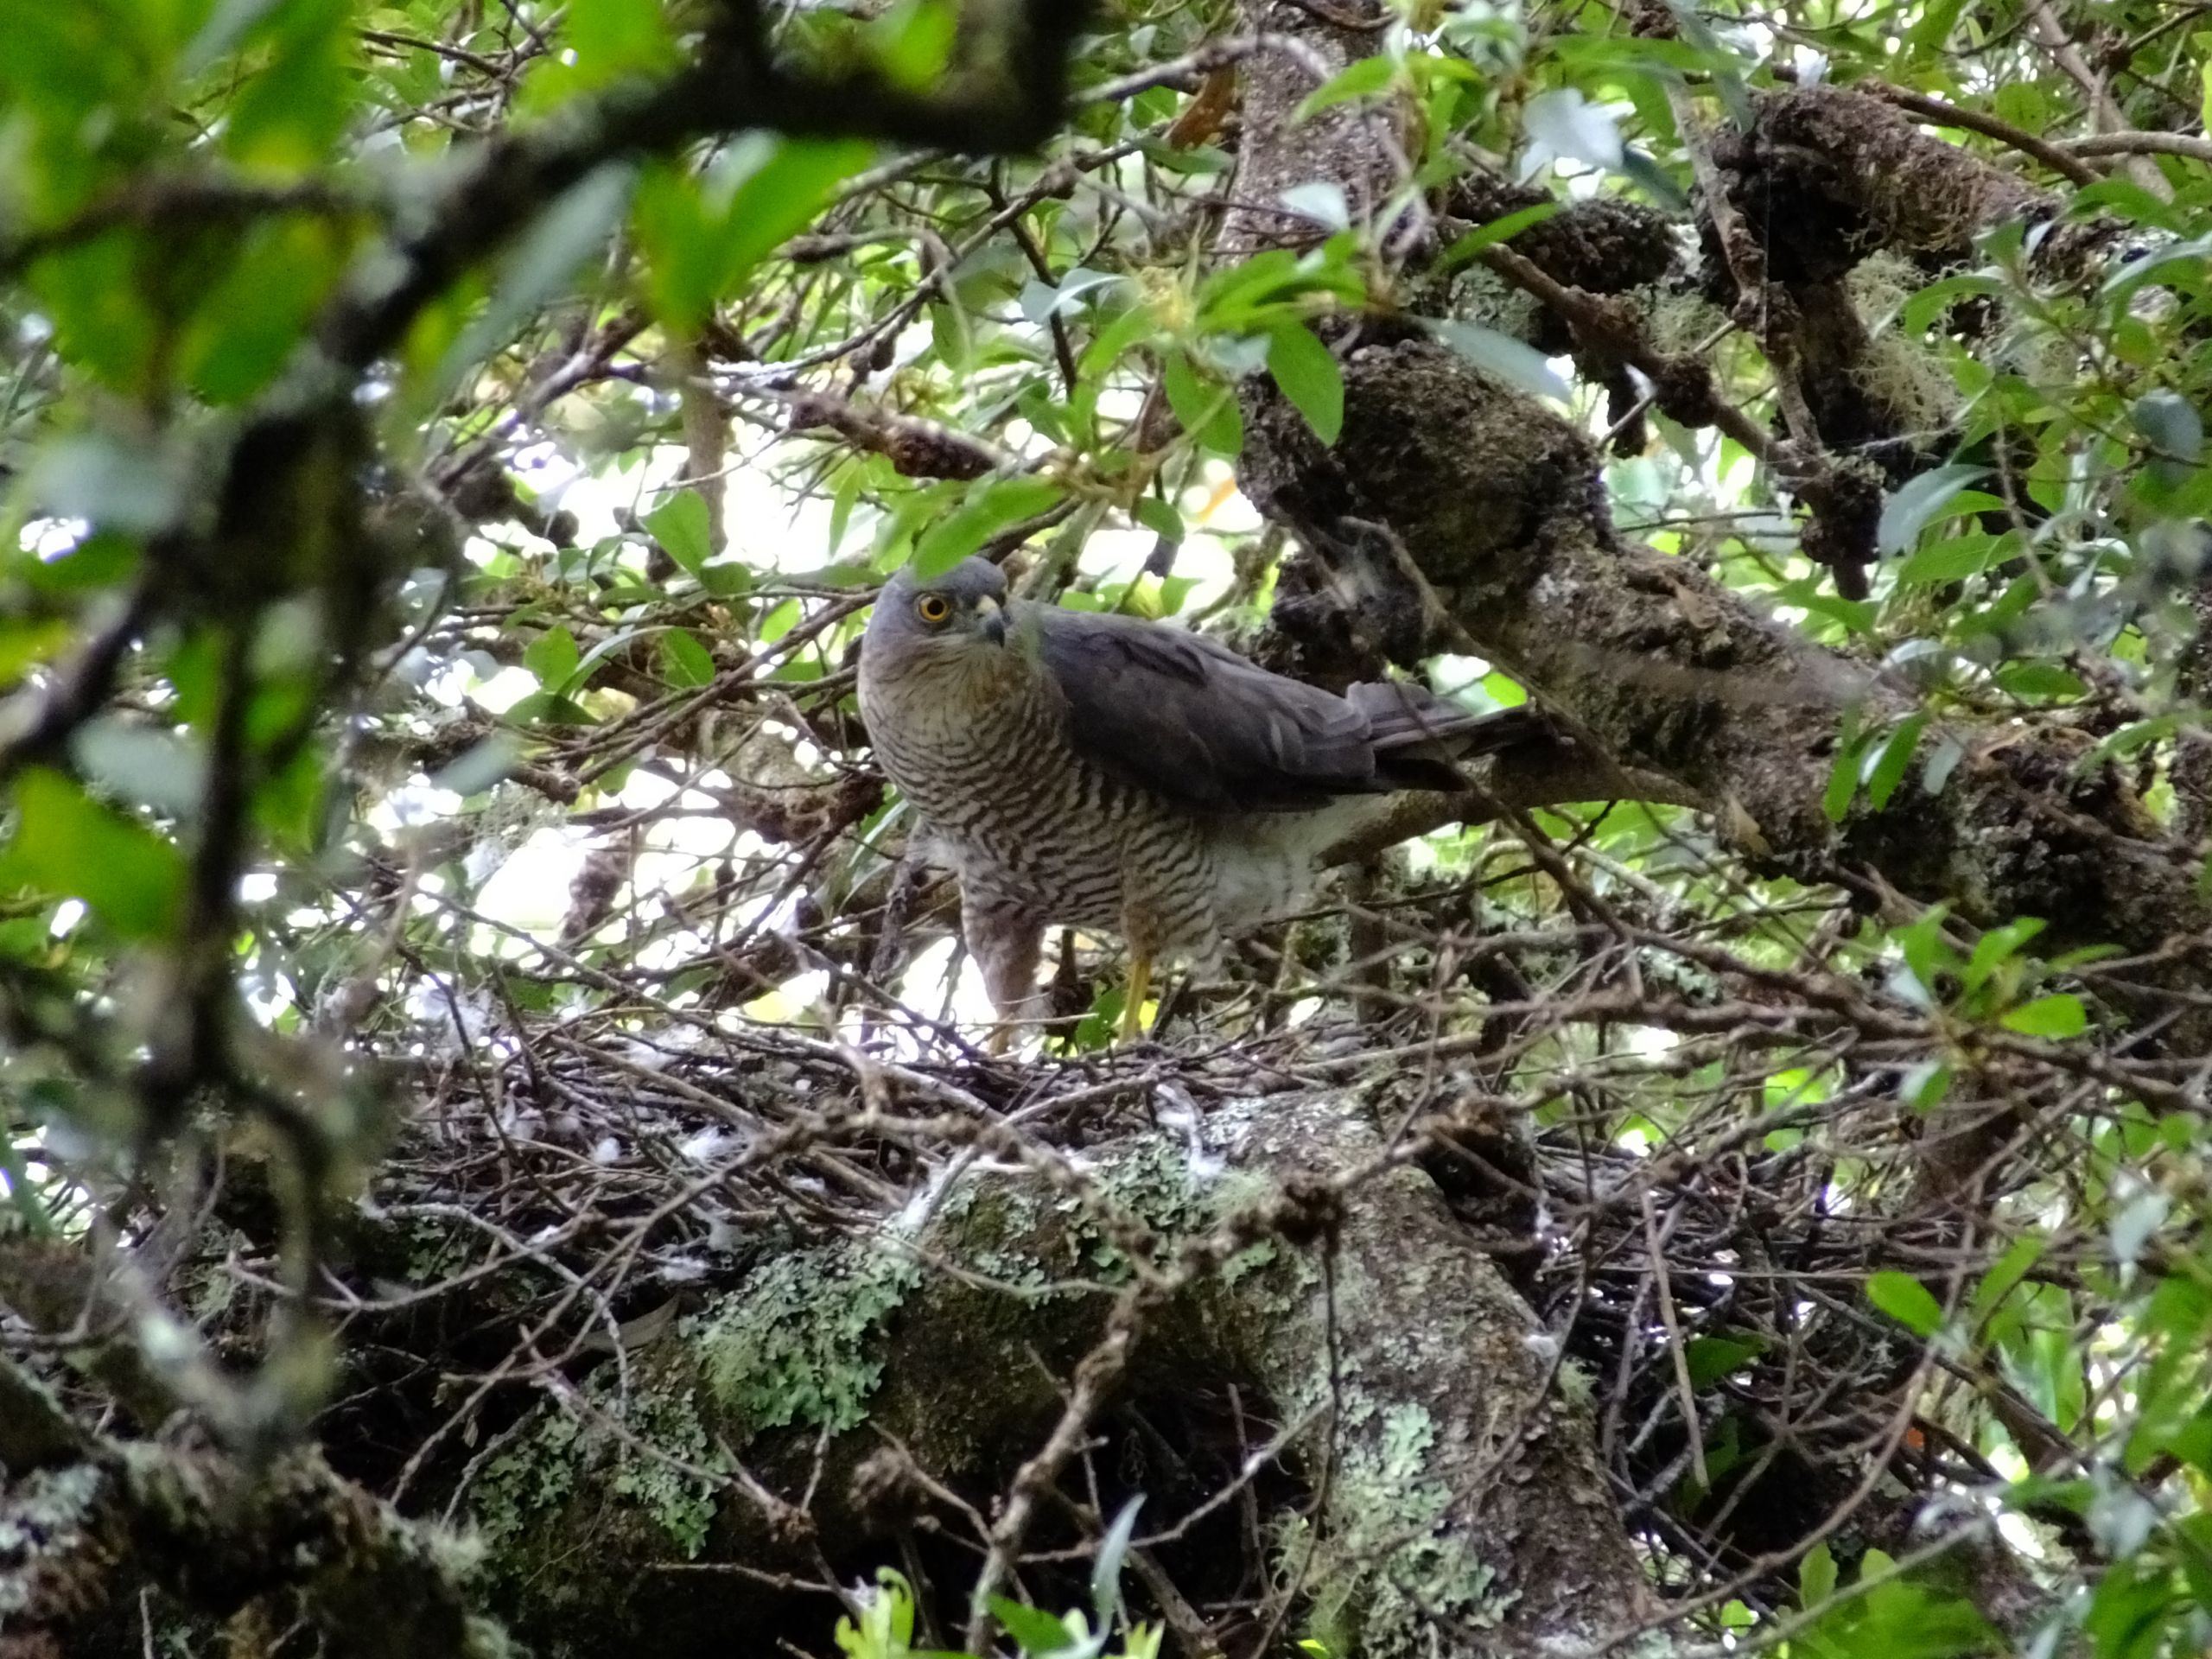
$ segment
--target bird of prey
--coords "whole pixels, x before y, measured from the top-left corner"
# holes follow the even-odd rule
[[[1266,671],[1218,643],[1176,626],[1009,598],[1001,571],[973,557],[931,578],[902,569],[880,594],[862,643],[859,681],[861,713],[880,766],[918,813],[932,855],[957,876],[964,938],[1001,1019],[995,1046],[1014,1023],[1040,1018],[1046,1003],[1035,980],[1047,925],[1118,933],[1130,953],[1122,1035],[1136,1035],[1154,961],[1173,956],[1209,958],[1224,940],[1296,909],[1330,853],[1387,821],[1405,791],[1464,788],[1451,762],[1526,738],[1535,722],[1525,709],[1478,715],[1396,681],[1352,685],[1343,696]]]

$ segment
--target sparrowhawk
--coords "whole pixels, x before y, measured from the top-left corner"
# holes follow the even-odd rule
[[[1343,696],[1268,671],[1213,640],[1173,625],[1008,598],[1002,572],[974,557],[932,578],[902,569],[880,594],[862,643],[858,690],[870,741],[883,768],[919,815],[930,844],[959,880],[963,932],[1006,1029],[1044,1013],[1036,976],[1045,927],[1057,924],[1120,934],[1131,957],[1122,1030],[1134,1035],[1156,958],[1211,956],[1224,940],[1296,908],[1328,855],[1389,816],[1403,791],[1461,787],[1452,760],[1497,749],[1530,733],[1526,710],[1478,715],[1397,681],[1351,685]]]

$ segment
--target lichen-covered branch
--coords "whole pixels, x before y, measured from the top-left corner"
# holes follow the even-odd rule
[[[131,1607],[136,1589],[151,1586],[202,1615],[226,1619],[265,1598],[288,1594],[334,1659],[490,1659],[505,1650],[500,1632],[474,1614],[463,1587],[472,1553],[456,1539],[403,1519],[387,1506],[333,1473],[315,1452],[289,1451],[257,1466],[191,1446],[120,1441],[76,1429],[46,1389],[12,1361],[0,1358],[0,1630],[3,1659],[53,1659],[88,1651],[92,1632]]]
[[[1058,1387],[1116,1327],[1128,1338],[1110,1391],[1116,1408],[1242,1389],[1249,1411],[1281,1426],[1274,1448],[1307,1493],[1272,1533],[1282,1608],[1304,1607],[1344,1649],[1375,1657],[1532,1654],[1632,1627],[1649,1610],[1642,1572],[1595,1459],[1587,1413],[1547,1334],[1436,1194],[1343,1096],[1254,1099],[1095,1149],[1079,1170],[975,1170],[943,1187],[924,1224],[782,1255],[637,1356],[632,1421],[649,1425],[650,1445],[613,1429],[594,1385],[532,1426],[478,1477],[469,1496],[525,1633],[556,1651],[601,1651],[652,1622],[664,1654],[706,1653],[733,1621],[758,1617],[782,1573],[889,1554],[916,1529],[975,1534],[984,1494],[1001,1489],[1065,1408]],[[624,1560],[588,1608],[550,1567],[583,1547]],[[1161,1291],[1118,1328],[1115,1311],[1133,1279]],[[680,1611],[656,1592],[671,1567],[683,1574]],[[1014,1558],[1014,1588],[1033,1568]]]

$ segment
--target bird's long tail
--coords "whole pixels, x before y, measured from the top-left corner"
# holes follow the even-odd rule
[[[1452,789],[1461,785],[1452,764],[1551,736],[1550,727],[1539,711],[1528,706],[1477,713],[1405,681],[1354,683],[1344,694],[1369,720],[1380,775],[1384,780],[1400,788]]]

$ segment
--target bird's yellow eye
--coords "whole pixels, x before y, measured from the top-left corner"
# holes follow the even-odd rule
[[[952,607],[949,600],[939,594],[925,594],[916,601],[916,613],[924,623],[932,626],[943,625],[951,615]]]

